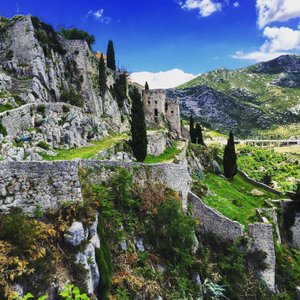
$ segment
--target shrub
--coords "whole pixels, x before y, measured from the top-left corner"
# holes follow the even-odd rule
[[[3,125],[1,121],[0,122],[0,134],[4,135],[2,136],[7,136],[7,131],[5,127]]]
[[[8,60],[12,60],[14,56],[14,53],[12,49],[9,49],[6,55],[6,57]]]
[[[47,142],[43,141],[39,141],[36,146],[37,146],[45,150],[49,150],[50,148],[50,146]]]
[[[156,236],[155,240],[156,247],[160,254],[166,259],[170,260],[175,265],[179,264],[183,266],[190,266],[193,261],[191,254],[192,248],[194,244],[194,238],[195,220],[190,216],[184,213],[181,207],[181,203],[176,199],[170,197],[170,198],[162,202],[158,209],[158,212],[154,219],[155,228],[152,236]]]
[[[68,105],[64,105],[63,104],[62,109],[64,113],[68,113],[70,111],[70,107]]]
[[[87,32],[86,31],[75,28],[65,29],[67,28],[59,28],[58,33],[64,38],[68,40],[85,40],[88,44],[91,49],[92,46],[95,42],[95,37]]]
[[[16,247],[15,251],[22,253],[23,250],[28,250],[34,244],[36,228],[35,224],[26,218],[26,216],[18,210],[9,214],[0,216],[0,240],[11,241]]]
[[[72,88],[71,88],[67,90],[63,90],[61,94],[60,101],[63,102],[68,103],[74,106],[81,107],[85,106],[84,105],[84,102],[82,96],[78,93]]]
[[[44,104],[39,104],[37,107],[37,112],[43,115],[45,115],[46,109],[46,105]]]

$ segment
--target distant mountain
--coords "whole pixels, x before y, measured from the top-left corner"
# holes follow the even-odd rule
[[[214,71],[203,74],[173,90],[169,91],[170,95],[180,97],[183,115],[188,116],[192,113],[207,126],[213,129],[225,132],[232,130],[237,134],[241,136],[249,136],[264,132],[272,134],[276,134],[280,133],[278,128],[294,128],[290,135],[300,135],[300,57],[293,55],[284,55],[270,61],[257,64],[246,68],[235,70],[218,69]]]

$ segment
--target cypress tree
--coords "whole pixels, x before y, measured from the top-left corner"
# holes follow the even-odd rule
[[[107,50],[107,67],[114,71],[116,71],[115,53],[114,48],[113,41],[111,40],[109,40]]]
[[[198,144],[204,145],[204,141],[202,133],[202,129],[200,125],[200,124],[197,123],[196,126],[195,133],[197,145]]]
[[[235,147],[233,134],[234,133],[230,132],[229,138],[225,147],[223,160],[224,172],[225,177],[229,179],[233,179],[233,178],[237,173],[237,156],[235,151]]]
[[[141,95],[136,87],[132,87],[134,88],[130,91],[130,95],[132,102],[131,119],[131,124],[132,144],[131,144],[134,155],[138,161],[143,162],[147,155],[147,143],[148,145],[145,119],[143,103],[141,99]]]
[[[149,86],[147,81],[145,84],[145,90],[148,91],[149,90]]]
[[[190,132],[191,143],[196,143],[196,138],[194,124],[194,120],[192,115],[191,115],[189,120],[190,128],[189,130]]]
[[[100,96],[103,96],[105,93],[107,88],[106,81],[107,81],[106,74],[106,68],[104,58],[102,53],[100,58],[99,65],[99,84]]]

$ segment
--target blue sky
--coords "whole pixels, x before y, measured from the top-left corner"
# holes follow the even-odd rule
[[[113,39],[115,46],[116,54],[119,65],[125,67],[132,72],[147,71],[153,73],[175,69],[182,70],[187,73],[198,74],[220,67],[232,69],[249,65],[255,62],[269,59],[284,53],[297,53],[300,48],[300,0],[128,0],[62,0],[43,1],[39,0],[0,0],[0,14],[9,17],[16,14],[16,5],[18,1],[19,13],[35,15],[56,27],[63,26],[70,27],[74,26],[86,30],[95,35],[97,40],[94,50],[106,50],[107,39]]]

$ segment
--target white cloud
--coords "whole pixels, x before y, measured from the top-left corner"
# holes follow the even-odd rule
[[[136,72],[131,74],[130,76],[131,80],[138,83],[142,85],[144,85],[146,81],[147,81],[150,87],[150,89],[163,88],[173,88],[177,86],[195,78],[194,74],[189,74],[179,69],[173,69],[168,71],[162,72],[153,73],[151,72]]]
[[[300,49],[300,23],[297,30],[296,30],[286,27],[266,27],[264,30],[263,34],[267,39],[260,49],[264,52],[274,52],[279,51],[296,50]]]
[[[202,17],[207,17],[214,13],[214,12],[221,11],[222,9],[222,4],[220,3],[215,2],[211,0],[186,0],[183,2],[179,2],[180,7],[187,10],[195,10],[195,9],[199,11],[199,15]]]
[[[249,60],[259,62],[268,61],[276,58],[282,55],[288,54],[290,53],[284,52],[275,52],[271,53],[259,51],[247,52],[241,51],[237,51],[232,57],[236,59]]]
[[[256,6],[258,13],[258,24],[260,28],[262,28],[269,24],[273,22],[280,21],[286,21],[293,18],[300,17],[300,0],[256,0]]]
[[[290,28],[286,27],[266,27],[263,32],[263,35],[266,39],[264,43],[260,48],[259,51],[248,52],[238,51],[232,56],[233,58],[260,61],[264,61],[272,59],[284,54],[288,54],[292,51],[299,50],[300,48],[300,23],[298,29],[294,30]]]
[[[237,1],[233,3],[233,6],[236,8],[240,6],[238,5],[240,5],[238,1]]]
[[[92,16],[97,20],[103,23],[108,24],[111,22],[111,18],[104,16],[104,9],[99,9],[94,11],[92,10],[88,11],[88,12],[84,18],[85,19],[90,18],[88,17]]]

